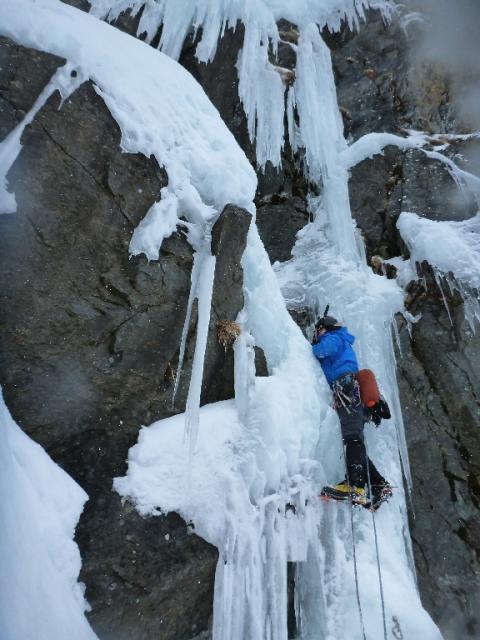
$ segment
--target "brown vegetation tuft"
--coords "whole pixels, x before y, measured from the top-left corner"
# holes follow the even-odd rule
[[[220,343],[226,351],[228,347],[232,345],[236,338],[240,335],[241,331],[240,327],[235,321],[229,320],[222,320],[217,323],[217,338]]]

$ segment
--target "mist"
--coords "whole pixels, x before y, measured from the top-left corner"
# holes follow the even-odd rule
[[[422,22],[417,24],[420,29],[421,35],[416,45],[415,55],[418,62],[434,64],[447,76],[450,93],[450,104],[459,129],[466,131],[480,130],[480,0],[412,0],[411,9],[424,15]]]

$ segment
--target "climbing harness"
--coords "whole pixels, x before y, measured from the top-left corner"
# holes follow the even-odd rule
[[[361,402],[360,391],[360,386],[354,374],[347,374],[333,382],[332,386],[333,398],[333,408],[338,409],[342,407],[350,414],[351,412],[351,408],[360,406]],[[352,391],[350,395],[347,395],[344,390],[347,384],[352,386]]]

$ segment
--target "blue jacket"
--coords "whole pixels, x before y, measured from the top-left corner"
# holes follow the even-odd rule
[[[313,353],[319,360],[328,382],[331,386],[335,379],[346,373],[358,371],[358,365],[356,356],[352,346],[356,338],[349,333],[344,326],[339,329],[329,331],[319,338],[316,344],[312,344]]]

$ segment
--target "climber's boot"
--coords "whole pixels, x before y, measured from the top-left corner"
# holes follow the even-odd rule
[[[367,502],[365,489],[362,487],[351,486],[345,481],[335,485],[328,485],[323,488],[320,494],[320,497],[325,500],[347,501],[356,504],[364,506]]]

